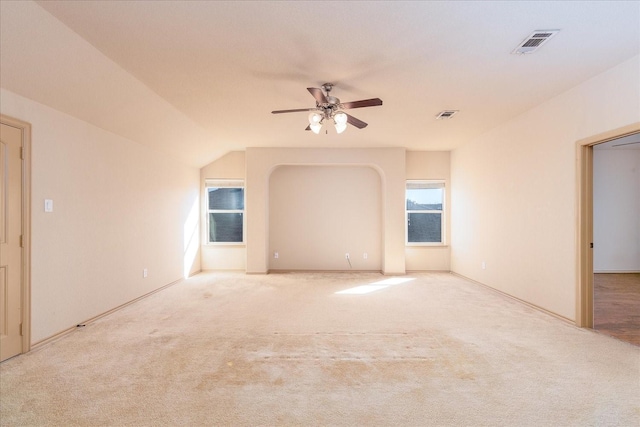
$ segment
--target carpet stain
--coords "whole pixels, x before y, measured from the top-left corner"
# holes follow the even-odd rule
[[[167,335],[163,335],[161,336],[153,337],[152,342],[155,345],[164,346],[171,342],[175,340],[176,338],[175,336]]]
[[[339,360],[329,364],[323,364],[320,369],[323,375],[326,375],[326,381],[332,381],[349,386],[357,386],[369,382],[375,370],[372,366],[362,361],[343,360]]]
[[[203,374],[196,389],[210,389],[222,386],[243,386],[251,384],[275,384],[273,380],[266,369],[259,363],[250,362],[245,360],[234,360],[226,363],[214,372]]]
[[[431,331],[430,335],[404,333],[327,333],[317,332],[306,334],[273,333],[272,337],[252,337],[252,343],[233,344],[234,351],[242,351],[242,358],[249,364],[253,364],[253,377],[264,382],[269,376],[256,377],[257,372],[276,372],[287,373],[286,378],[296,378],[295,371],[302,370],[324,384],[337,383],[350,386],[359,386],[386,383],[402,383],[413,384],[437,378],[456,378],[466,381],[473,381],[483,359],[474,353],[474,349],[463,342],[447,335]]]

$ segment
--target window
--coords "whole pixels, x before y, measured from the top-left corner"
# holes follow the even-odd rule
[[[212,180],[206,182],[206,192],[208,207],[208,243],[244,243],[244,183],[241,181],[224,181]]]
[[[435,244],[444,244],[444,239],[443,231],[444,229],[444,204],[445,188],[444,181],[407,181],[406,188],[406,243],[418,245]]]

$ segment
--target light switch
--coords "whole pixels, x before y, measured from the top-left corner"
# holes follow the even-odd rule
[[[44,211],[47,212],[53,212],[53,200],[49,199],[45,199],[44,204]]]

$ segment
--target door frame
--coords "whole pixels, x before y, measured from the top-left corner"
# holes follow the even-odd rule
[[[22,353],[30,352],[31,344],[31,124],[2,114],[0,114],[0,122],[4,124],[21,130],[22,157],[22,228],[22,234],[23,238],[22,251],[21,309],[22,335]]]
[[[578,207],[577,230],[577,278],[576,301],[576,326],[593,329],[593,304],[594,300],[593,277],[594,273],[593,262],[593,250],[591,246],[593,242],[593,146],[632,134],[640,132],[640,121],[632,124],[577,141],[576,147],[577,151],[577,203]]]

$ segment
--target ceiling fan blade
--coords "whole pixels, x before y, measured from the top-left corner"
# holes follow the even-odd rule
[[[360,129],[365,128],[368,124],[350,115],[345,113],[347,116],[347,123],[348,123]]]
[[[372,98],[374,99],[370,99],[350,102],[342,103],[342,108],[348,109],[357,108],[376,106],[379,106],[383,104],[382,100],[378,98]]]
[[[314,111],[317,109],[315,108],[306,108],[302,109],[297,109],[281,110],[277,110],[270,112],[273,114],[289,113],[294,112],[301,112]]]
[[[317,104],[323,104],[328,103],[328,101],[321,88],[307,88],[308,91],[313,95],[316,100]]]

